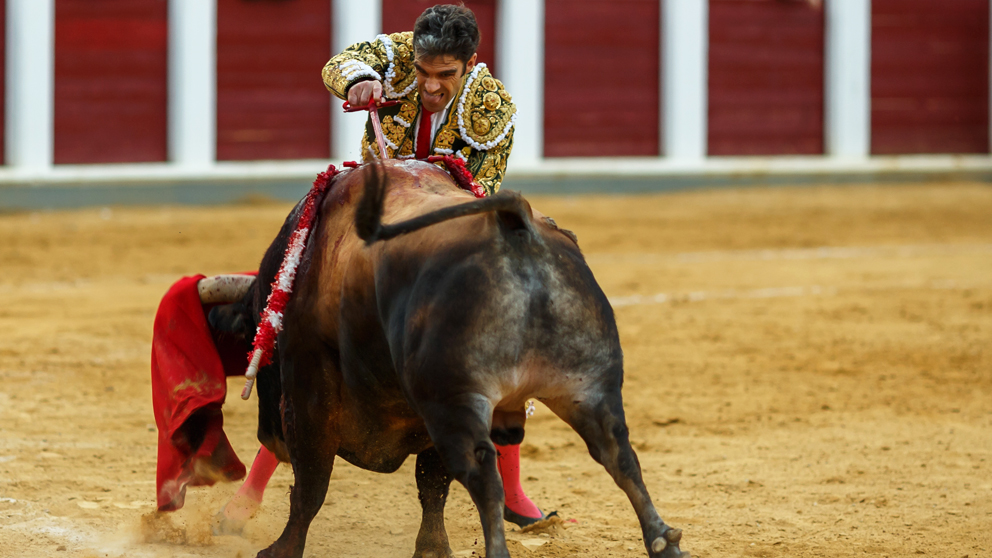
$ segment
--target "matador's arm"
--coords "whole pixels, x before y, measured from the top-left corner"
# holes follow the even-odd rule
[[[378,36],[375,40],[368,42],[360,42],[352,45],[339,54],[331,58],[322,70],[322,77],[326,88],[338,97],[345,100],[350,87],[359,81],[372,80],[383,82],[394,63],[403,61],[410,56],[412,41],[412,32]]]

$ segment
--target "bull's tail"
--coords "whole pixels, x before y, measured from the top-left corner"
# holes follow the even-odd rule
[[[379,163],[367,166],[365,177],[363,197],[356,208],[355,223],[358,234],[368,245],[380,240],[386,240],[455,218],[489,212],[494,212],[501,227],[508,230],[533,231],[532,215],[529,206],[519,193],[504,191],[492,196],[437,210],[408,220],[393,224],[385,224],[381,222],[388,179],[380,162]]]

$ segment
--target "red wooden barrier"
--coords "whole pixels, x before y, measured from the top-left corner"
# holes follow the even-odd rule
[[[659,79],[660,3],[656,0],[545,0],[544,154],[549,157],[659,155]]]
[[[167,0],[55,0],[55,68],[54,163],[165,162],[167,154]]]
[[[822,154],[824,150],[823,128],[824,54],[824,16],[822,7],[800,0],[709,0],[709,69],[708,154],[713,155],[755,155]]]
[[[938,2],[931,0],[872,0],[871,150],[873,154],[946,153],[989,153],[989,0],[957,0]]]
[[[478,61],[486,63],[490,71],[494,76],[499,77],[495,64],[496,0],[465,0],[465,6],[474,11],[481,35],[481,40],[478,50]],[[382,0],[382,20],[384,33],[411,31],[417,18],[426,8],[442,2],[431,0]]]
[[[219,160],[242,160],[328,158],[331,152],[330,138],[331,98],[321,82],[320,71],[331,55],[331,2],[327,0],[218,0],[217,71],[217,156]]]

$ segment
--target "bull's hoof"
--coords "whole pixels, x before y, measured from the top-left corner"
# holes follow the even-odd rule
[[[649,547],[649,554],[650,558],[691,558],[691,554],[687,551],[681,551],[679,545],[682,535],[681,529],[669,529],[652,541]]]
[[[277,541],[267,548],[260,551],[256,556],[256,558],[298,558],[303,556],[303,551],[301,547],[298,551],[287,549]]]
[[[450,548],[444,551],[430,550],[416,551],[413,556],[413,558],[454,558],[454,555]]]

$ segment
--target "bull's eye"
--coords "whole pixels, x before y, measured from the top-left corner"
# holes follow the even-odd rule
[[[477,462],[481,464],[485,461],[487,454],[487,450],[481,448],[476,450],[475,454],[475,458]]]

